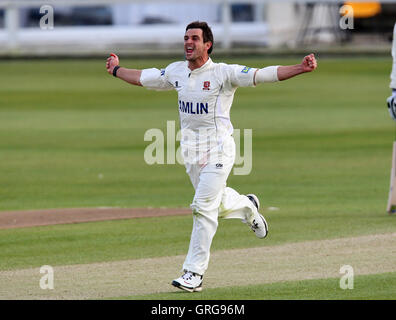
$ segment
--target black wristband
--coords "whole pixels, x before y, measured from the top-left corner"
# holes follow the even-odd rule
[[[113,76],[116,77],[117,77],[116,73],[117,75],[117,70],[121,67],[118,65],[114,67],[113,72]]]

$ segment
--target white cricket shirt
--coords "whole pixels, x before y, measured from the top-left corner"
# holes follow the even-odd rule
[[[145,88],[157,90],[176,90],[178,94],[178,107],[182,137],[180,141],[182,148],[211,151],[214,147],[222,147],[223,143],[233,132],[233,127],[230,118],[230,112],[235,92],[238,87],[245,87],[254,86],[254,76],[256,69],[240,65],[230,65],[223,63],[215,63],[210,59],[201,67],[192,71],[188,67],[188,61],[175,62],[160,70],[155,68],[142,70],[140,82]]]

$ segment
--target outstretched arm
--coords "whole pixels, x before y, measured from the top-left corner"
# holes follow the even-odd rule
[[[253,80],[254,85],[262,83],[273,82],[285,80],[293,77],[300,74],[313,71],[317,68],[317,63],[314,54],[309,55],[304,57],[301,64],[286,66],[271,66],[260,69],[257,69],[254,75]]]
[[[121,79],[133,85],[142,86],[140,79],[142,71],[142,70],[133,69],[129,69],[121,67],[119,67],[116,71],[116,77]],[[119,60],[118,56],[113,53],[112,52],[106,62],[106,68],[108,73],[112,75],[115,67],[119,66]]]
[[[293,77],[300,74],[308,72],[311,72],[317,68],[317,62],[315,57],[313,53],[309,55],[304,57],[301,64],[294,65],[288,66],[279,66],[277,72],[278,77],[279,81],[285,80]]]

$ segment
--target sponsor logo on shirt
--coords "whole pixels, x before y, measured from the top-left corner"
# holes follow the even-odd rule
[[[201,103],[199,102],[195,103],[191,102],[187,102],[180,100],[179,101],[179,108],[180,112],[184,113],[193,114],[208,114],[208,103]]]
[[[165,73],[165,69],[161,69],[161,76],[164,76]]]
[[[247,74],[251,68],[249,67],[244,67],[241,72],[242,73],[243,73]]]

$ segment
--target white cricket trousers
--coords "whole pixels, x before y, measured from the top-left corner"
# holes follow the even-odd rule
[[[241,195],[233,189],[226,186],[226,182],[234,163],[235,157],[235,142],[231,135],[224,143],[219,159],[215,161],[210,160],[206,165],[186,163],[186,171],[190,178],[195,190],[195,195],[191,207],[193,214],[193,225],[189,248],[185,261],[183,265],[183,269],[202,275],[207,269],[210,256],[210,247],[218,225],[218,217],[243,219],[252,222],[255,208],[253,204],[245,195]]]

